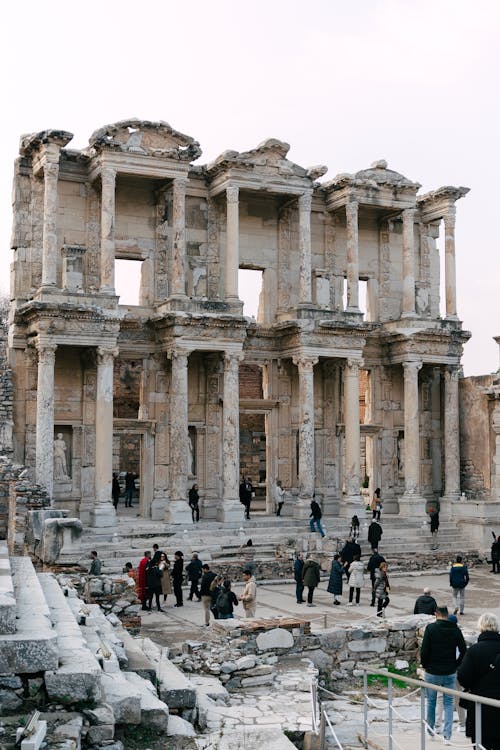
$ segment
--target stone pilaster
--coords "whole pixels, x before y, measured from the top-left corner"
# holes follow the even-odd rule
[[[403,285],[402,308],[402,317],[411,317],[415,316],[415,264],[414,241],[414,209],[407,209],[402,212],[403,222],[403,235],[402,239],[403,247]]]
[[[225,296],[227,301],[238,302],[238,280],[239,258],[239,188],[236,186],[229,186],[226,190],[226,198],[227,202],[226,255],[225,263],[226,271],[226,285]]]
[[[445,235],[445,286],[446,308],[446,318],[457,320],[456,287],[455,241],[455,223],[456,211],[455,206],[450,206],[445,214],[443,218]]]
[[[37,399],[36,438],[36,482],[46,489],[52,501],[53,489],[53,463],[54,427],[54,370],[56,345],[42,343],[38,347]]]
[[[97,347],[97,367],[95,423],[96,427],[95,472],[95,505],[90,514],[90,525],[99,528],[109,529],[115,526],[116,520],[116,514],[112,504],[111,489],[112,485],[113,433],[113,379],[114,359],[118,353],[118,349],[106,349]]]
[[[311,215],[312,195],[312,191],[308,191],[299,196],[298,202],[299,212],[299,303],[308,305],[311,304]]]
[[[218,511],[218,521],[231,521],[241,518],[242,508],[239,503],[239,364],[243,355],[239,352],[226,352],[224,356],[223,411],[223,494],[222,503]]]
[[[298,369],[299,385],[300,425],[299,430],[299,494],[298,501],[294,509],[294,516],[298,518],[307,518],[310,512],[309,507],[315,488],[315,455],[314,432],[314,366],[318,361],[317,357],[299,356],[292,359]]]
[[[491,487],[491,499],[495,501],[500,501],[500,398],[500,394],[497,392],[489,397],[494,399],[494,406],[492,412],[491,424],[494,436],[494,454],[492,464]]]
[[[47,159],[44,166],[44,197],[43,230],[42,269],[42,287],[56,287],[57,261],[57,212],[58,190],[59,160],[59,148],[55,147],[46,153]]]
[[[445,471],[445,496],[449,499],[457,499],[460,495],[460,456],[459,433],[459,388],[460,368],[455,366],[447,368],[444,375],[444,449]]]
[[[116,170],[110,167],[103,167],[101,174],[101,260],[100,291],[109,294],[114,294],[115,290],[115,275],[114,271],[115,259],[115,202]]]
[[[345,481],[346,503],[348,515],[354,511],[353,506],[359,510],[361,502],[360,493],[361,482],[360,477],[360,420],[359,397],[359,369],[361,364],[361,360],[348,359],[345,364],[343,372],[344,386],[344,409],[345,431]]]
[[[403,501],[400,501],[400,515],[420,514],[423,510],[422,506],[423,502],[420,496],[420,429],[418,387],[418,373],[422,365],[420,361],[410,361],[403,363],[404,375],[404,467],[405,489]]]
[[[176,298],[182,298],[186,297],[185,265],[186,261],[185,257],[186,249],[185,234],[186,236],[185,223],[185,199],[188,180],[181,178],[177,178],[173,180],[173,222],[172,245],[171,280],[171,297]]]
[[[359,260],[358,237],[358,203],[354,201],[346,204],[347,255],[347,301],[346,312],[354,312],[359,313]]]

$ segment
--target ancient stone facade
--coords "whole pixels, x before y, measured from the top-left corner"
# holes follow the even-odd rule
[[[279,478],[290,493],[296,517],[307,516],[313,491],[327,512],[347,514],[360,507],[360,485],[382,486],[387,508],[411,515],[430,497],[459,497],[458,386],[462,348],[468,337],[457,316],[455,276],[455,204],[468,190],[449,186],[418,196],[419,184],[390,169],[382,160],[355,174],[343,174],[320,184],[327,167],[303,168],[287,159],[288,144],[272,139],[247,152],[226,151],[208,166],[193,165],[201,153],[198,142],[161,122],[130,120],[98,129],[82,152],[67,148],[73,134],[53,129],[22,137],[14,178],[14,214],[9,356],[14,375],[14,459],[36,468],[36,477],[59,504],[78,514],[84,523],[111,530],[115,521],[110,492],[112,471],[126,471],[121,444],[135,445],[140,477],[140,510],[143,517],[176,521],[183,516],[188,486],[199,483],[204,517],[228,521],[241,515],[238,497],[240,471],[249,469],[271,509],[273,484]],[[115,291],[115,261],[141,262],[140,300],[138,306],[121,306]],[[263,274],[258,319],[243,317],[238,269],[255,269]],[[444,317],[440,316],[440,260],[436,239],[443,233],[446,300]],[[240,463],[240,423],[245,435],[244,463]],[[253,368],[259,377],[243,389]]]

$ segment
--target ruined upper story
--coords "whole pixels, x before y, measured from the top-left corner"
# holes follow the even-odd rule
[[[88,147],[80,151],[68,148],[73,134],[52,129],[22,137],[14,175],[11,295],[16,311],[57,300],[58,305],[101,308],[115,315],[120,301],[115,293],[114,268],[116,260],[141,260],[140,315],[155,317],[178,311],[242,316],[238,274],[240,268],[262,270],[263,280],[257,323],[266,326],[303,318],[359,324],[363,321],[390,327],[394,322],[426,321],[427,327],[442,322],[441,309],[446,308],[445,320],[458,327],[455,275],[455,202],[469,191],[462,187],[445,187],[419,196],[419,184],[390,169],[384,161],[375,162],[370,168],[320,183],[328,168],[321,166],[304,168],[287,159],[289,145],[273,138],[246,152],[226,151],[208,165],[192,164],[202,155],[198,142],[163,122],[128,120],[101,128],[91,135]],[[446,303],[440,307],[440,262],[437,238],[444,238]],[[366,296],[366,311],[360,312],[360,296]]]

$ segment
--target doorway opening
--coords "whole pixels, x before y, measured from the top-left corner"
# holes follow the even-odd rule
[[[262,368],[257,364],[242,363],[239,368],[240,422],[240,476],[250,477],[255,493],[255,497],[252,501],[252,511],[261,512],[266,512],[267,486],[267,424],[266,413],[261,404],[257,403],[263,399],[263,375]]]

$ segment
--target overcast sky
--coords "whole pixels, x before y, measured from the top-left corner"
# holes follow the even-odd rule
[[[472,191],[457,204],[457,275],[459,316],[473,337],[464,349],[465,375],[489,373],[498,369],[498,348],[492,337],[500,334],[499,298],[498,223],[500,48],[500,4],[494,0],[349,0],[311,0],[193,1],[145,0],[141,2],[29,0],[23,3],[8,2],[3,8],[0,41],[3,99],[0,183],[0,286],[8,290],[12,172],[20,134],[59,127],[75,134],[70,147],[84,148],[91,133],[102,125],[130,117],[165,121],[200,141],[205,163],[226,149],[245,150],[272,136],[291,143],[289,158],[304,166],[323,163],[330,167],[325,179],[367,167],[375,159],[386,158],[390,167],[421,183],[423,192],[445,185],[467,185]]]

